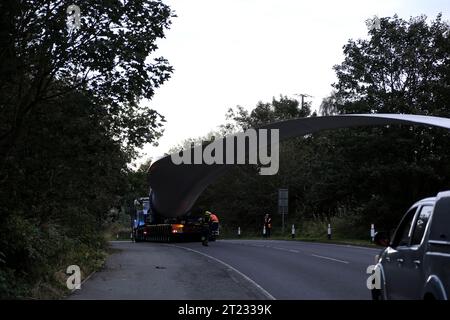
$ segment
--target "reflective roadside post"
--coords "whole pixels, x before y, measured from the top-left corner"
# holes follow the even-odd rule
[[[292,224],[291,233],[291,237],[294,238],[295,238],[295,228],[294,224]]]
[[[371,224],[370,235],[372,244],[374,242],[375,232],[374,224]]]
[[[263,237],[266,237],[266,228],[264,224],[263,229]]]
[[[239,226],[237,232],[238,238],[242,237],[241,236],[241,230]]]
[[[328,224],[327,232],[327,236],[328,240],[331,240],[331,224]]]

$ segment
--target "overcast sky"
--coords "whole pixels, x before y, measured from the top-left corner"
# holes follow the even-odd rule
[[[402,18],[424,14],[433,19],[442,11],[444,20],[450,19],[450,0],[381,0],[373,1],[351,0],[342,1],[294,0],[164,0],[179,16],[174,18],[172,28],[166,32],[166,38],[159,41],[157,54],[167,58],[175,70],[170,80],[157,90],[153,100],[144,102],[166,117],[165,131],[158,147],[146,146],[141,160],[151,157],[155,160],[181,141],[190,137],[203,136],[225,121],[225,114],[228,108],[239,105],[251,110],[259,101],[270,101],[281,94],[293,97],[299,93],[306,93],[312,96],[313,109],[317,109],[322,99],[330,93],[332,83],[336,80],[332,67],[343,60],[342,47],[349,39],[367,38],[365,20],[376,15],[380,17],[392,16],[396,13]]]

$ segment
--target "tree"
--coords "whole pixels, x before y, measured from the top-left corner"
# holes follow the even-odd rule
[[[160,1],[133,0],[85,1],[79,4],[81,11],[81,27],[77,30],[67,30],[67,4],[63,1],[23,0],[0,2],[0,185],[0,298],[35,297],[61,297],[54,293],[61,289],[55,275],[63,273],[69,264],[80,265],[83,274],[87,274],[100,267],[104,258],[106,245],[104,234],[113,212],[136,193],[141,194],[146,185],[145,172],[131,173],[128,165],[137,153],[137,148],[148,142],[155,142],[162,132],[163,117],[143,103],[143,99],[151,99],[155,90],[171,76],[172,68],[164,58],[150,56],[157,49],[156,42],[170,25],[173,12]]]
[[[435,20],[428,24],[425,16],[416,17],[406,21],[397,17],[381,19],[381,28],[369,30],[370,39],[366,40],[349,41],[344,47],[345,58],[342,64],[335,66],[338,82],[333,85],[336,90],[336,102],[334,108],[340,113],[408,113],[450,117],[450,112],[448,108],[450,63],[450,49],[449,25],[443,22],[440,13]],[[347,148],[348,152],[344,155],[345,163],[351,163],[356,170],[349,173],[353,180],[358,182],[358,190],[352,190],[353,203],[357,203],[367,218],[385,225],[394,225],[406,207],[419,198],[432,195],[448,185],[450,172],[447,164],[450,156],[447,150],[449,135],[445,130],[420,127],[400,126],[354,130],[341,135],[337,149]],[[350,191],[351,187],[341,186]]]
[[[276,176],[258,176],[257,166],[237,166],[233,168],[224,176],[207,188],[197,202],[194,211],[211,210],[221,216],[221,225],[227,229],[240,227],[249,232],[255,233],[259,231],[262,219],[265,213],[276,213],[277,188],[288,187],[299,192],[292,192],[292,210],[295,210],[297,199],[304,186],[301,180],[303,176],[301,161],[305,154],[298,149],[303,147],[303,137],[283,142],[280,148],[280,170]],[[227,123],[222,126],[223,132],[231,132],[241,131],[248,128],[256,128],[272,122],[302,117],[310,116],[310,105],[306,103],[301,107],[299,101],[284,96],[273,98],[271,103],[258,102],[255,108],[250,111],[240,106],[229,110],[226,115]],[[275,223],[279,217],[274,216]],[[309,163],[306,159],[303,163]]]
[[[271,103],[264,103],[260,101],[253,110],[249,112],[241,106],[237,106],[236,108],[230,108],[226,115],[227,124],[223,125],[222,127],[227,133],[227,128],[233,128],[233,131],[241,130],[251,128],[257,128],[273,122],[297,118],[311,116],[311,107],[309,102],[305,102],[302,107],[298,100],[289,98],[286,96],[280,95],[278,101],[274,96]]]
[[[93,103],[101,105],[108,117],[102,119],[104,125],[114,132],[115,138],[132,147],[139,146],[146,142],[153,142],[160,134],[160,114],[139,103],[142,98],[151,99],[156,88],[169,78],[173,69],[163,57],[149,58],[150,54],[157,49],[156,40],[164,37],[164,32],[170,25],[173,12],[160,1],[135,0],[131,1],[101,1],[87,0],[79,4],[81,11],[81,28],[71,31],[66,27],[67,15],[67,3],[63,1],[23,0],[20,1],[5,1],[0,4],[1,17],[0,24],[0,110],[2,117],[0,123],[0,158],[4,158],[16,142],[27,122],[35,111],[58,98],[64,97],[68,98],[71,92],[82,90],[90,95]]]
[[[324,98],[323,99],[320,106],[319,111],[322,116],[325,116],[334,115],[338,113],[338,108],[337,106],[341,104],[337,95],[336,91],[333,90],[329,96]]]
[[[366,128],[344,129],[319,133],[283,142],[280,148],[280,169],[277,176],[260,177],[248,167],[239,167],[206,190],[199,200],[199,204],[217,208],[219,213],[223,213],[225,221],[235,225],[260,226],[259,218],[263,212],[276,212],[276,188],[289,187],[290,193],[289,219],[308,226],[308,220],[333,221],[338,236],[367,238],[367,228],[374,222],[378,230],[394,228],[405,211],[411,204],[421,198],[434,195],[439,191],[447,189],[450,182],[450,151],[448,147],[449,133],[441,129],[403,125]],[[450,72],[449,27],[439,16],[429,24],[423,15],[406,21],[395,16],[391,18],[381,18],[380,29],[369,30],[369,39],[351,40],[344,46],[344,62],[334,67],[338,79],[330,96],[322,100],[321,115],[330,115],[348,113],[409,113],[449,117]],[[270,103],[260,103],[251,111],[239,107],[229,111],[226,128],[241,128],[256,127],[271,122],[310,115],[298,108],[299,103],[281,98]],[[325,236],[325,228],[320,229]]]
[[[38,109],[28,123],[5,164],[4,170],[8,175],[0,190],[0,251],[4,257],[0,265],[0,297],[31,296],[31,288],[40,283],[54,286],[54,273],[72,264],[79,264],[84,272],[91,270],[97,262],[96,258],[102,251],[104,244],[103,236],[104,224],[107,220],[109,209],[120,205],[121,196],[127,192],[126,166],[130,159],[129,155],[123,151],[121,143],[114,140],[111,133],[97,120],[98,112],[87,96],[77,93],[69,95],[68,101],[55,99],[52,103],[47,104],[45,109]],[[45,290],[45,286],[37,290],[41,295]]]
[[[340,112],[386,112],[428,114],[449,116],[448,102],[449,100],[450,48],[449,24],[443,22],[441,14],[428,26],[425,16],[416,17],[406,21],[397,17],[381,19],[381,28],[369,30],[370,40],[350,40],[344,47],[345,58],[343,63],[334,67],[338,80],[333,86],[337,91],[336,96],[343,100],[344,104],[338,106]]]

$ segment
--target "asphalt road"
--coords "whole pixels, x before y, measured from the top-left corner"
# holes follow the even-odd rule
[[[210,243],[210,247],[204,247],[199,243],[184,243],[172,244],[150,243],[111,242],[116,253],[108,258],[105,269],[96,273],[88,280],[82,284],[82,288],[74,293],[69,299],[299,299],[370,299],[370,292],[366,287],[366,268],[374,262],[374,256],[380,251],[376,249],[341,245],[289,241],[267,240],[222,240]]]

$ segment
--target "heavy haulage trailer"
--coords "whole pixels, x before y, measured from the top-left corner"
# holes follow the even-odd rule
[[[157,214],[155,210],[152,210],[151,202],[149,197],[142,197],[134,200],[135,214],[133,222],[133,238],[135,242],[149,241],[162,242],[193,241],[200,241],[201,239],[202,225],[198,217],[187,214],[180,217],[172,218],[168,218]]]

